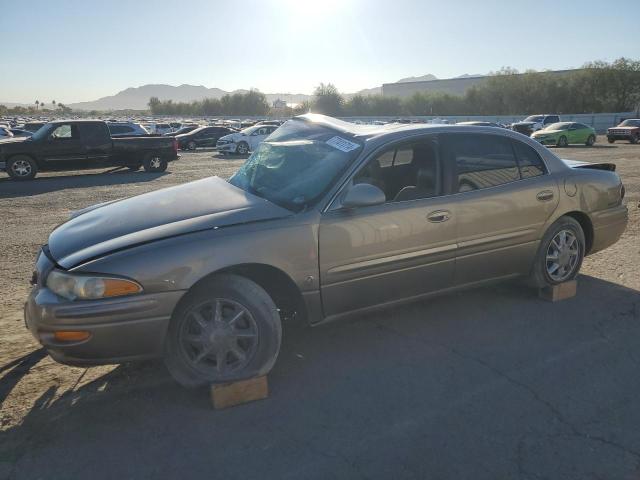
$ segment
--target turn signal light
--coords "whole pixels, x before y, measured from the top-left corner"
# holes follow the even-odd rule
[[[55,331],[54,334],[54,339],[58,341],[68,342],[73,341],[80,341],[88,339],[91,333],[84,331]]]
[[[101,280],[104,282],[104,290],[103,297],[110,297],[133,294],[141,292],[142,288],[136,283],[126,280],[116,279],[112,279],[109,278]]]

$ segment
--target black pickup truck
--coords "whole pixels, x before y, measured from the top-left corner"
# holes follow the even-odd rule
[[[0,141],[0,169],[4,169],[14,180],[29,180],[34,178],[39,171],[62,171],[114,167],[126,167],[132,170],[138,170],[141,166],[148,172],[161,172],[166,170],[168,162],[179,158],[177,141],[173,137],[153,136],[112,138],[106,122],[86,120],[48,122],[29,138],[16,138]]]

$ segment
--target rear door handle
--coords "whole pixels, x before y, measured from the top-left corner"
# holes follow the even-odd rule
[[[538,193],[536,197],[540,201],[548,201],[554,198],[554,194],[553,192],[549,190],[545,190]]]
[[[450,212],[445,210],[440,210],[429,213],[427,216],[428,221],[432,222],[433,223],[439,223],[444,222],[450,219]]]

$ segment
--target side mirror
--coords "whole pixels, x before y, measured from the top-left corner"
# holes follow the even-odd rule
[[[371,206],[385,203],[386,197],[384,193],[380,188],[368,183],[361,183],[353,185],[348,189],[341,202],[343,207],[348,208]]]

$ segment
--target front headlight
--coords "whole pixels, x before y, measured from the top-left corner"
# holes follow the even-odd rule
[[[105,298],[134,294],[142,292],[142,287],[136,282],[129,280],[114,277],[72,274],[55,270],[52,270],[49,274],[46,280],[46,286],[57,295],[72,300],[85,300]]]

